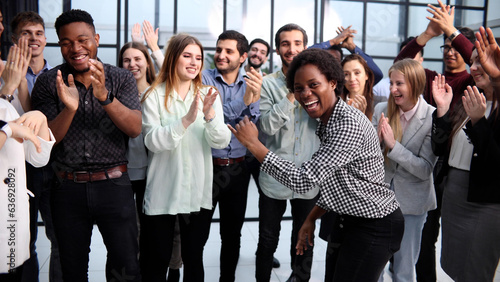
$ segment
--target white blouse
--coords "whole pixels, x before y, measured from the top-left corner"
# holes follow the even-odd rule
[[[182,124],[182,117],[187,114],[194,99],[193,83],[183,101],[175,90],[169,95],[169,110],[165,109],[165,82],[156,87],[149,95],[142,105],[142,126],[145,146],[148,150],[148,162],[147,181],[144,202],[144,212],[149,215],[172,214],[182,214],[200,211],[201,208],[212,209],[212,190],[213,168],[211,148],[222,149],[228,146],[231,136],[231,132],[224,123],[223,109],[220,97],[214,102],[215,118],[210,122],[205,122],[202,110],[203,104],[200,100],[196,121],[186,129]],[[202,101],[211,87],[205,86],[200,89]]]

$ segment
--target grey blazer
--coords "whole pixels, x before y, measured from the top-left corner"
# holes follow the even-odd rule
[[[403,214],[416,215],[421,215],[428,211],[436,208],[436,197],[433,184],[433,169],[438,158],[433,154],[431,144],[432,113],[436,109],[430,105],[421,97],[419,97],[419,105],[415,113],[403,134],[401,142],[397,142],[393,149],[388,152],[385,164],[385,181],[391,183],[395,191],[396,198],[400,204]],[[387,102],[377,104],[375,108],[372,122],[376,129],[382,112],[387,116]]]

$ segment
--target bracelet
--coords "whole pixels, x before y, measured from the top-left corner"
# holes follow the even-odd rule
[[[207,120],[207,118],[206,120],[204,115],[203,120],[205,120],[206,123],[209,123],[213,121],[215,117],[215,114],[213,117]]]
[[[461,32],[457,29],[456,31],[451,34],[448,38],[449,41],[450,39],[451,43],[460,33]]]

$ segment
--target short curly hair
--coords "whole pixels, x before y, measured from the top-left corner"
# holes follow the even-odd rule
[[[56,19],[55,26],[57,35],[59,36],[59,32],[62,26],[76,22],[83,22],[89,25],[91,28],[94,34],[95,34],[95,30],[94,21],[91,15],[87,12],[83,10],[77,9],[73,9],[63,13]]]
[[[328,81],[336,81],[336,87],[335,92],[336,96],[340,96],[343,90],[344,82],[344,74],[339,61],[331,54],[327,51],[315,48],[311,48],[303,51],[296,56],[291,63],[286,76],[287,87],[290,92],[294,93],[295,74],[300,68],[306,65],[313,65],[317,67],[321,73],[325,76]]]

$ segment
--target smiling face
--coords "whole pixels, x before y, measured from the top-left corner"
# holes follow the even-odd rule
[[[296,56],[305,49],[302,32],[298,30],[292,30],[288,31],[281,32],[280,36],[280,42],[277,50],[276,51],[280,57],[282,62],[284,74],[287,70],[294,58]]]
[[[392,71],[390,75],[390,94],[394,100],[396,105],[400,108],[405,112],[411,110],[415,106],[416,102],[413,97],[411,92],[411,88],[410,84],[406,80],[404,74],[399,71]]]
[[[31,23],[27,23],[27,24],[18,29],[20,33],[13,37],[14,41],[17,43],[20,37],[28,40],[29,47],[32,49],[32,57],[37,57],[43,55],[43,51],[46,45],[46,38],[44,29],[41,24]]]
[[[301,67],[296,71],[294,79],[294,92],[295,98],[304,108],[311,118],[318,118],[325,124],[326,124],[335,106],[337,99],[335,92],[336,83],[333,81],[328,81],[326,78],[315,65],[308,64]]]
[[[478,54],[476,49],[475,48],[471,56],[471,61],[470,72],[473,77],[474,80],[477,87],[484,90],[485,89],[489,87],[491,83],[489,77],[484,71],[479,61]]]
[[[218,40],[217,45],[215,55],[214,54],[215,65],[217,69],[221,74],[225,74],[234,72],[239,70],[240,65],[245,61],[247,53],[240,55],[240,54],[237,48],[237,41],[232,39],[227,39],[225,40]]]
[[[146,80],[147,70],[148,64],[147,66],[147,61],[144,55],[140,50],[133,48],[129,48],[123,52],[123,56],[122,60],[123,68],[127,69],[132,72],[132,73],[137,82],[138,81]]]
[[[202,58],[201,50],[199,46],[195,44],[190,44],[185,47],[177,62],[176,69],[177,74],[181,82],[189,81],[194,79],[199,73],[201,69],[203,56]]]
[[[248,53],[248,61],[249,65],[255,69],[259,69],[267,60],[268,59],[267,55],[268,49],[267,51],[267,46],[261,43],[255,42],[251,47],[249,52]]]
[[[81,73],[89,71],[89,59],[97,59],[97,48],[99,45],[99,35],[95,33],[91,26],[83,22],[74,22],[63,26],[59,29],[59,44],[63,58],[76,72]]]
[[[349,92],[349,94],[352,97],[356,95],[363,95],[363,93],[368,77],[362,64],[357,60],[353,60],[345,63],[343,67],[345,78],[345,86]]]
[[[446,46],[445,47],[443,51],[443,57],[446,71],[453,72],[451,73],[461,71],[466,69],[466,64],[459,52],[456,49],[452,48],[451,41],[447,39],[446,38],[444,46]]]

